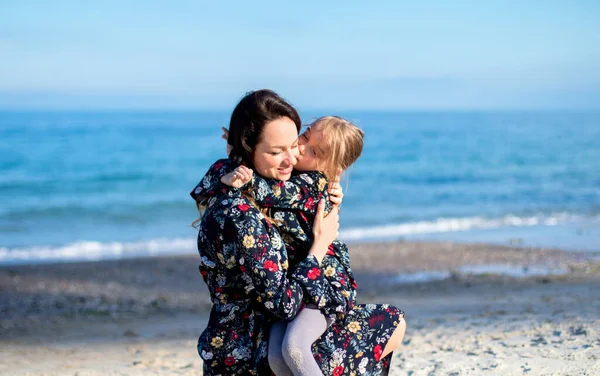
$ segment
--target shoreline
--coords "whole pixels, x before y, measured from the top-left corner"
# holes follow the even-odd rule
[[[419,239],[412,239],[398,238],[396,239],[388,239],[356,241],[344,241],[348,246],[353,257],[360,257],[359,253],[373,249],[380,252],[383,250],[396,252],[396,248],[403,247],[409,254],[417,249],[422,250],[459,251],[478,250],[502,252],[509,252],[513,256],[521,251],[525,251],[538,257],[556,256],[560,254],[576,255],[582,258],[596,257],[600,260],[600,246],[590,249],[569,248],[533,246],[518,243],[512,244],[504,244],[489,242],[436,239],[423,238]],[[187,258],[197,257],[197,250],[189,252],[183,252],[147,253],[118,256],[114,255],[108,258],[78,259],[43,259],[36,261],[10,260],[0,264],[0,269],[11,268],[63,265],[67,264],[110,263],[131,260]],[[194,244],[191,246],[195,247],[195,239],[193,239]]]
[[[506,216],[505,220],[510,221],[508,225],[498,227],[480,228],[460,227],[460,221],[482,221],[480,217],[464,218],[442,218],[438,220],[392,224],[384,226],[378,225],[362,228],[358,227],[341,230],[340,239],[349,245],[411,243],[451,243],[468,245],[477,243],[487,246],[506,248],[558,250],[577,253],[593,253],[600,254],[600,216],[589,217],[586,223],[571,222],[517,226],[509,224],[516,221],[528,223],[532,219],[537,223],[540,218],[516,217]],[[189,227],[191,231],[188,235],[179,234],[173,237],[147,238],[116,241],[96,241],[74,240],[65,243],[52,245],[29,245],[0,247],[0,265],[6,266],[106,261],[135,258],[180,256],[181,255],[195,255],[197,229]],[[428,226],[443,226],[431,232],[426,231]],[[406,226],[415,228],[408,232]],[[448,223],[440,225],[439,221]]]
[[[592,374],[600,371],[600,331],[600,261],[596,253],[443,242],[402,242],[349,244],[352,264],[358,284],[358,302],[363,303],[375,302],[395,304],[406,312],[408,329],[404,344],[394,358],[391,375],[498,374]],[[0,373],[13,375],[114,374],[201,374],[201,360],[196,353],[195,343],[206,322],[210,308],[208,292],[197,270],[198,256],[193,255],[54,264],[0,266],[0,342],[4,353],[0,363]],[[561,274],[515,276],[499,273],[464,273],[464,265],[509,265],[518,268],[530,268],[535,265],[564,268]],[[404,282],[397,278],[405,274],[449,270],[448,278],[439,280]]]

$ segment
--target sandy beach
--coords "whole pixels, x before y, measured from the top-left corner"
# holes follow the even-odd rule
[[[352,262],[359,285],[359,302],[390,302],[405,310],[408,328],[403,346],[395,354],[390,375],[600,375],[600,265],[598,253],[563,252],[559,250],[510,248],[480,244],[395,242],[391,243],[350,245]],[[197,255],[80,263],[0,267],[0,375],[201,375],[202,363],[196,352],[195,343],[206,322],[210,305],[207,291],[197,272]]]

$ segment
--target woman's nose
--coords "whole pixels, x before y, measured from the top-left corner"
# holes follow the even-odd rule
[[[295,165],[297,162],[297,156],[296,151],[295,153],[293,149],[288,151],[288,159],[291,165]]]

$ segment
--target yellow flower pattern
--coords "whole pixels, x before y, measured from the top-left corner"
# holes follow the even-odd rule
[[[348,330],[353,333],[357,333],[361,328],[359,323],[356,321],[351,321],[347,326]]]
[[[326,179],[322,178],[321,177],[318,181],[318,189],[319,191],[323,191],[327,183]]]
[[[326,277],[331,277],[335,275],[335,270],[332,266],[328,266],[325,270],[324,273]]]
[[[254,237],[251,235],[245,235],[243,241],[243,245],[247,248],[251,248],[254,246],[255,242]]]
[[[211,345],[216,348],[220,348],[223,344],[223,339],[219,337],[214,337],[211,342]]]
[[[277,197],[279,197],[281,194],[281,188],[277,185],[273,185],[272,187],[273,195]]]

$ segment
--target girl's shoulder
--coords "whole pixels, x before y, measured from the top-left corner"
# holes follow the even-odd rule
[[[285,184],[292,184],[307,188],[312,192],[317,194],[323,192],[327,187],[328,181],[324,173],[317,171],[308,171],[294,174]]]

